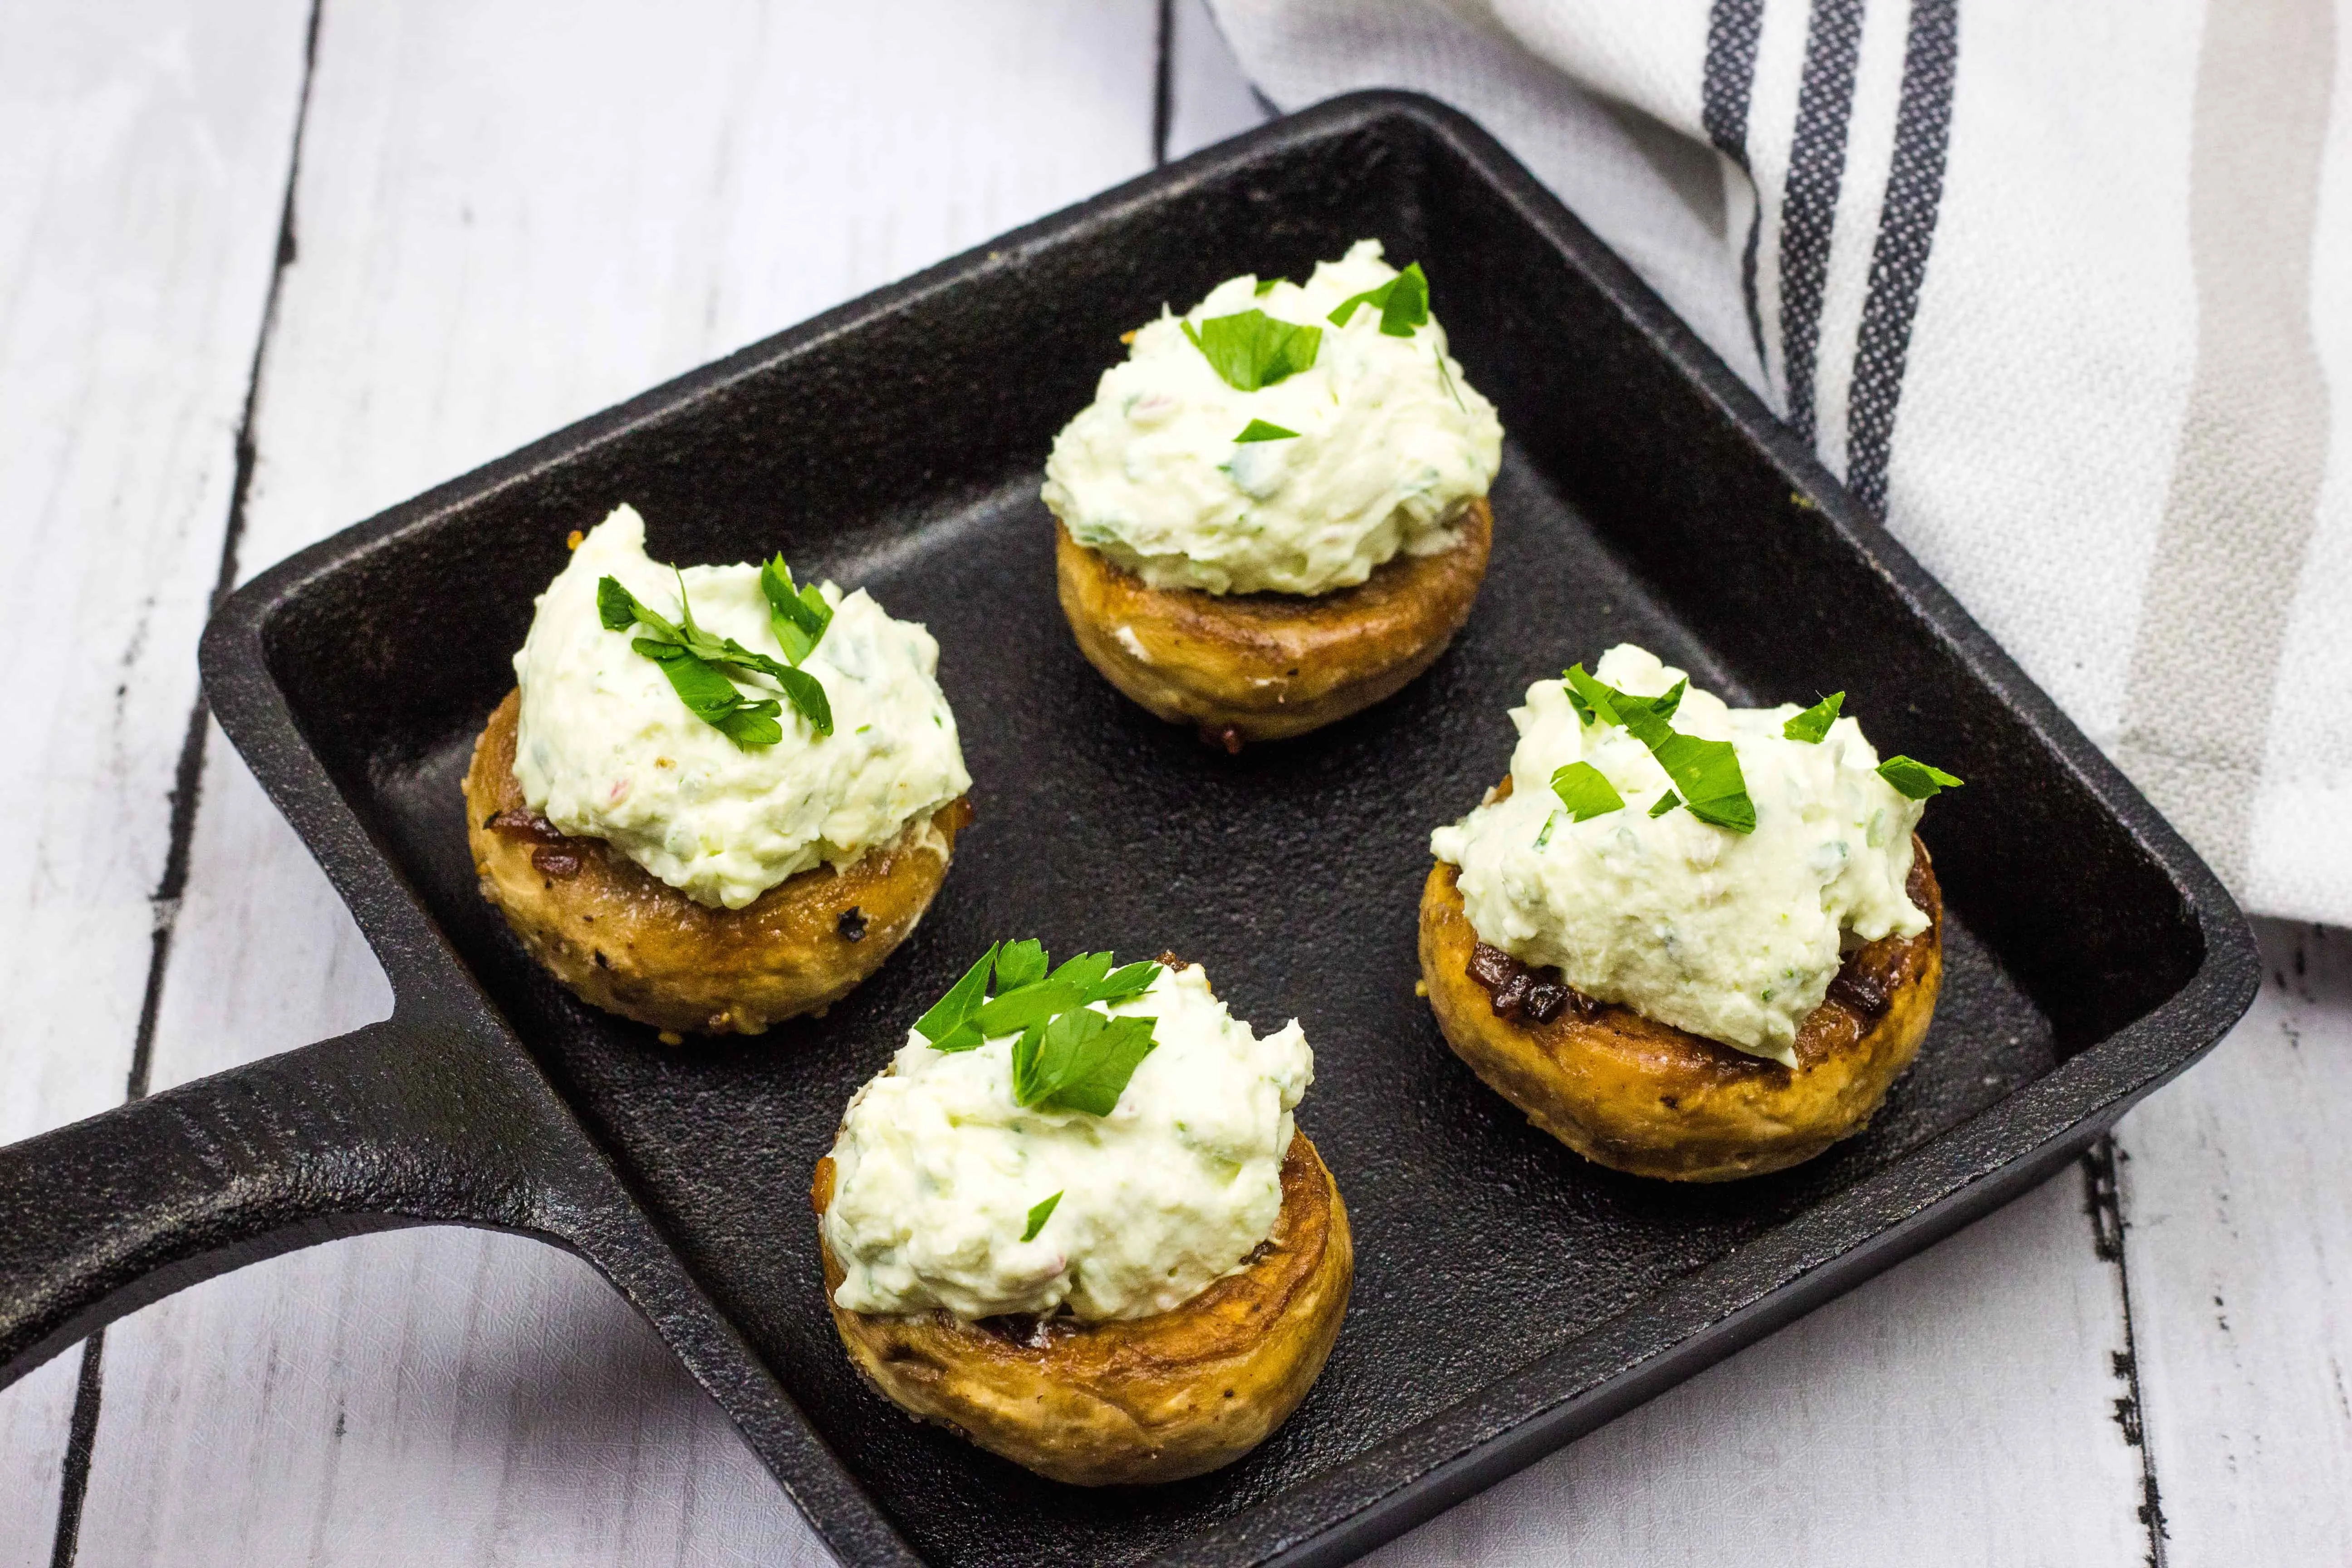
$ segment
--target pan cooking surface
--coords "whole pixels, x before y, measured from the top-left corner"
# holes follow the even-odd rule
[[[330,541],[241,589],[207,635],[206,674],[226,723],[380,944],[408,1028],[480,1011],[404,898],[413,891],[692,1274],[797,1405],[787,1408],[699,1303],[663,1290],[658,1241],[601,1221],[561,1232],[636,1297],[851,1561],[903,1562],[866,1502],[929,1560],[962,1564],[1334,1563],[1364,1550],[2024,1189],[2220,1037],[2252,993],[2252,948],[2218,884],[2051,705],[1628,271],[1472,125],[1428,101],[1375,93],[1287,120],[709,367]],[[847,1099],[990,941],[1015,937],[1203,963],[1221,994],[1261,1029],[1303,1019],[1318,1072],[1298,1118],[1337,1174],[1357,1236],[1356,1292],[1329,1367],[1299,1412],[1258,1451],[1220,1473],[1161,1489],[1088,1492],[1045,1482],[899,1414],[857,1383],[825,1312],[806,1184]],[[1948,899],[1947,983],[1927,1047],[1867,1132],[1797,1171],[1729,1185],[1677,1188],[1602,1171],[1528,1126],[1450,1054],[1415,992],[1415,912],[1431,827],[1463,815],[1506,770],[1524,689],[1622,639],[1641,642],[1735,703],[1800,700],[1841,688],[1881,749],[1933,756],[1970,781],[1935,801],[1923,828]],[[930,626],[961,729],[978,817],[926,922],[875,979],[823,1019],[682,1048],[576,1002],[537,971],[474,888],[457,784],[567,535],[628,500],[647,516],[654,555],[684,563],[788,557]],[[1240,270],[1295,275],[1369,234],[1426,268],[1454,351],[1513,434],[1496,490],[1493,568],[1468,628],[1431,671],[1385,705],[1308,737],[1224,755],[1123,700],[1077,655],[1055,598],[1050,521],[1035,493],[1053,432],[1084,403],[1127,328]],[[559,1170],[602,1168],[493,1023],[477,1046],[547,1104],[530,1142]],[[535,1226],[529,1204],[374,1210],[348,1211]],[[453,1171],[501,1201],[560,1184],[521,1172]],[[866,1496],[805,1443],[803,1417]]]
[[[1927,1050],[1868,1133],[1794,1173],[1727,1186],[1688,1189],[1622,1176],[1584,1162],[1526,1122],[1450,1054],[1415,991],[1415,914],[1431,826],[1465,812],[1507,768],[1513,707],[1528,684],[1621,640],[1639,640],[1727,695],[1756,698],[1622,566],[1514,450],[1497,489],[1495,565],[1470,626],[1432,673],[1381,709],[1310,737],[1226,756],[1120,699],[1077,654],[1055,599],[1050,521],[1028,478],[969,510],[942,519],[855,581],[939,637],[941,677],[961,725],[979,816],[926,923],[876,979],[822,1020],[794,1022],[750,1042],[661,1047],[650,1030],[589,1009],[540,974],[476,892],[457,792],[472,738],[458,732],[386,784],[401,849],[430,906],[559,1083],[621,1160],[665,1228],[835,1448],[850,1456],[916,1548],[948,1560],[1082,1564],[1129,1562],[1414,1424],[1991,1103],[2055,1062],[2052,1027],[1958,919],[1948,925],[1947,988]],[[1090,1494],[1043,1482],[934,1428],[917,1426],[856,1382],[826,1316],[805,1187],[848,1096],[899,1047],[914,1017],[993,939],[1034,934],[1058,953],[1107,945],[1139,957],[1168,948],[1204,963],[1221,995],[1262,1030],[1298,1016],[1316,1051],[1317,1079],[1298,1118],[1337,1173],[1356,1229],[1359,1277],[1346,1325],[1328,1370],[1298,1414],[1264,1448],[1227,1471],[1171,1488]],[[669,548],[652,518],[652,553]],[[856,560],[810,565],[854,574]],[[1868,692],[1848,701],[1869,722]]]

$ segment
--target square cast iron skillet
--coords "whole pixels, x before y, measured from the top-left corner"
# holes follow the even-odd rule
[[[584,1256],[651,1321],[850,1564],[1335,1563],[1369,1550],[2036,1184],[2217,1040],[2249,1004],[2259,973],[2246,925],[2209,870],[1994,644],[1621,261],[1469,121],[1424,99],[1383,92],[1339,100],[1179,163],[735,354],[350,530],[265,573],[227,602],[204,639],[204,679],[223,724],[357,915],[396,993],[389,1021],[193,1083],[0,1152],[0,1378],[14,1378],[122,1312],[221,1270],[340,1235],[455,1222],[527,1233]],[[848,1096],[987,942],[1034,933],[1054,950],[1176,951],[1204,963],[1239,1017],[1307,1022],[1318,1074],[1299,1117],[1336,1173],[1355,1220],[1360,1276],[1338,1350],[1304,1406],[1262,1449],[1217,1474],[1163,1488],[1087,1491],[1046,1482],[900,1415],[858,1384],[827,1320],[805,1187]],[[1415,989],[1415,908],[1431,826],[1462,815],[1506,770],[1523,689],[1623,638],[1642,642],[1736,703],[1843,690],[1883,750],[1927,755],[1969,781],[1936,800],[1924,826],[1949,901],[1948,980],[1926,1051],[1867,1132],[1790,1173],[1698,1189],[1617,1176],[1533,1130],[1448,1052]],[[475,890],[457,782],[567,536],[625,500],[646,513],[656,559],[792,558],[932,627],[980,813],[929,921],[873,981],[824,1019],[681,1049],[577,1003],[538,973]],[[1082,662],[1057,609],[1041,461],[1132,326],[1240,271],[1297,276],[1366,234],[1425,266],[1456,353],[1507,426],[1492,573],[1467,630],[1432,672],[1381,708],[1310,737],[1226,756],[1129,705]]]

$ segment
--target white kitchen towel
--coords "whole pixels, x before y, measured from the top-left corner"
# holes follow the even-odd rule
[[[1532,168],[1771,404],[2168,816],[2252,911],[2352,925],[2352,0],[1213,0],[1246,74],[1282,109],[1366,86],[1411,87],[1465,110]]]

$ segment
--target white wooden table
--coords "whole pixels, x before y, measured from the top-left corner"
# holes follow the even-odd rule
[[[0,777],[0,1142],[387,1015],[390,991],[338,900],[205,714],[193,650],[212,595],[302,544],[662,379],[1249,123],[1262,113],[1194,1],[952,0],[848,5],[709,0],[656,8],[584,0],[10,0],[0,48],[0,558],[16,615],[0,711],[16,761]],[[2111,1149],[2015,1205],[1383,1551],[1383,1564],[1606,1563],[2343,1563],[2352,1536],[2352,935],[2268,927],[2269,984],[2231,1042],[2125,1122]],[[149,1308],[0,1394],[0,1564],[702,1564],[829,1561],[725,1420],[581,1262],[514,1237],[433,1229],[336,1243],[232,1274]]]

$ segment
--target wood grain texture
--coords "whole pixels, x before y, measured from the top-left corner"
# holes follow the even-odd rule
[[[131,1334],[109,1333],[108,1404],[82,1534],[82,1563],[227,1568],[276,1563],[635,1568],[651,1563],[820,1565],[831,1560],[759,1461],[656,1337],[583,1262],[530,1241],[484,1233],[432,1229],[368,1237],[278,1259],[184,1293]]]
[[[702,5],[651,28],[634,6],[331,5],[322,26],[296,209],[299,245],[263,372],[256,477],[239,554],[248,573],[353,520],[734,347],[1148,167],[1157,18],[1150,4],[927,2],[876,8]],[[423,1231],[317,1248],[211,1282],[125,1321],[108,1336],[108,1392],[81,1537],[84,1564],[818,1563],[823,1550],[719,1414],[583,1265],[513,1238]],[[354,1026],[389,1011],[386,982],[321,876],[215,731],[210,741],[185,902],[154,1043],[158,1088]]]
[[[2335,1565],[2352,1554],[2352,932],[2260,921],[2267,976],[2260,997],[2233,1037],[2205,1061],[2126,1119],[2117,1135],[2144,1417],[2160,1479],[2169,1568],[2216,1568],[2224,1564]]]
[[[303,243],[265,382],[256,489],[243,554],[249,572],[335,529],[710,359],[1147,168],[1154,20],[1148,0],[897,4],[875,8],[714,2],[673,9],[656,27],[630,5],[499,4],[421,7],[366,0],[331,7],[323,28],[299,220]]]
[[[40,7],[13,20],[0,73],[0,477],[11,520],[0,531],[0,574],[38,593],[16,610],[47,635],[16,637],[0,707],[17,753],[38,755],[42,766],[0,770],[0,982],[10,1000],[10,1026],[0,1034],[0,1142],[105,1110],[121,1098],[146,976],[174,766],[196,681],[192,649],[206,610],[234,474],[234,441],[269,270],[301,62],[301,5],[265,2],[221,9],[152,0],[119,8]]]
[[[9,510],[0,531],[0,576],[16,586],[9,678],[0,688],[0,717],[19,763],[0,773],[0,1142],[102,1111],[123,1097],[160,911],[152,900],[165,869],[173,774],[196,686],[193,649],[211,587],[235,466],[234,439],[268,274],[301,62],[301,0],[210,7],[187,0],[135,0],[110,7],[13,7],[0,59],[0,489]],[[0,1564],[49,1561],[62,1454],[81,1355],[75,1351],[0,1396]]]
[[[2113,1418],[2119,1384],[2109,1356],[2123,1342],[2113,1271],[2094,1254],[2079,1173],[2069,1172],[2004,1210],[1369,1557],[1375,1568],[1498,1568],[1502,1564],[1737,1563],[1747,1568],[1873,1563],[2125,1568],[2142,1563],[2148,1543],[2133,1512],[2139,1463]]]
[[[7,1500],[0,1510],[0,1568],[44,1568],[51,1562],[60,1490],[61,1466],[82,1357],[79,1346],[0,1394],[0,1497]]]
[[[321,39],[292,265],[266,370],[244,563],[248,573],[358,517],[759,335],[1140,170],[1150,161],[1156,13],[1150,0],[909,0],[865,9],[708,0],[661,17],[618,5],[423,6],[331,0]],[[2116,1564],[2147,1561],[2139,1425],[2162,1477],[2168,1563],[2336,1563],[2352,1531],[2350,1158],[2352,936],[2271,929],[2273,982],[2231,1043],[2126,1122],[2120,1139],[2133,1330],[2075,1173],[1386,1549],[1387,1568],[1572,1561]],[[0,710],[44,765],[0,781],[0,951],[12,1004],[0,1040],[0,1140],[102,1109],[121,1093],[135,1031],[194,647],[234,482],[233,438],[268,282],[301,64],[300,5],[137,3],[19,8],[0,79],[0,468],[23,525],[0,530],[0,561],[55,638],[0,693]],[[583,1264],[516,1238],[437,1230],[374,1237],[280,1258],[169,1300],[115,1328],[79,1562],[85,1565],[822,1563],[826,1556],[718,1413]],[[215,731],[155,1039],[155,1082],[168,1084],[383,1017],[390,993],[340,903]],[[80,1358],[67,1355],[0,1398],[0,1568],[49,1563],[62,1437]],[[1174,0],[1168,152],[1179,156],[1259,115],[1198,0]]]

